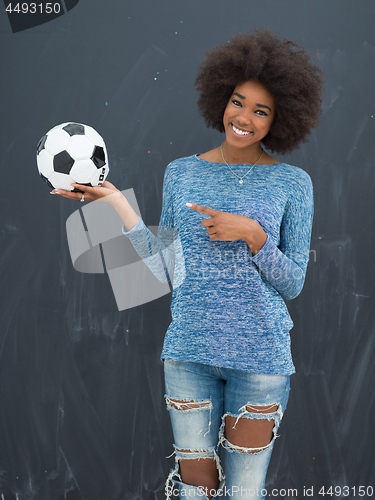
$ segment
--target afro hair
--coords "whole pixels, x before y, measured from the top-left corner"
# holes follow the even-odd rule
[[[320,68],[311,63],[309,54],[304,48],[291,41],[277,38],[270,30],[260,29],[249,35],[234,35],[228,43],[214,48],[206,53],[207,59],[199,66],[195,84],[199,94],[198,107],[207,125],[224,133],[223,114],[228,102],[236,86],[247,81],[256,81],[264,85],[273,97],[276,107],[275,116],[270,131],[261,142],[266,149],[282,154],[292,151],[302,142],[306,141],[311,129],[318,126],[319,122],[323,84]]]

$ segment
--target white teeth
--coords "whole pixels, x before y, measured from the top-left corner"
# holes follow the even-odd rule
[[[233,130],[234,130],[236,134],[241,135],[248,135],[251,133],[247,131],[243,131],[237,128],[232,124]]]

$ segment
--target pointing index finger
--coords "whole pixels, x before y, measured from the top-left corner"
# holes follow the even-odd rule
[[[196,204],[186,203],[187,204],[185,205],[194,210],[202,213],[207,215],[211,217],[215,215],[217,212],[217,210],[212,209],[208,207],[202,206]]]

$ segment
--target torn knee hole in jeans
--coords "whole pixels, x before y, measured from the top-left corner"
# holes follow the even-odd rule
[[[188,411],[195,410],[195,411],[203,409],[212,409],[212,404],[210,400],[198,400],[190,399],[176,398],[172,398],[168,396],[165,396],[166,403],[168,409],[173,408],[180,410]]]
[[[228,413],[223,416],[223,420],[227,416],[235,417],[236,420],[232,428],[235,428],[237,424],[239,419],[243,417],[251,419],[260,419],[275,420],[275,424],[276,422],[280,422],[283,415],[281,407],[278,403],[273,403],[266,405],[254,405],[249,403],[239,408],[240,414],[236,415]]]
[[[259,453],[271,446],[273,442],[278,436],[276,432],[283,414],[280,405],[277,403],[273,403],[266,405],[256,405],[248,403],[239,409],[240,414],[235,414],[227,413],[223,415],[222,422],[219,433],[219,442],[223,447],[232,451],[237,451],[245,453]],[[238,444],[231,443],[227,438],[224,433],[227,416],[235,420],[232,429],[236,429],[236,426],[239,420],[243,418],[251,420],[264,420],[273,421],[272,435],[270,441],[266,444],[262,446],[242,446]]]
[[[178,447],[174,445],[175,451],[174,450],[175,458],[175,468],[171,471],[167,478],[166,483],[166,490],[171,495],[173,487],[171,487],[172,483],[178,483],[182,482],[179,462],[182,460],[191,460],[212,459],[215,461],[218,472],[218,478],[221,483],[225,478],[225,476],[221,464],[220,459],[215,448],[189,449],[183,449]],[[171,497],[167,495],[167,500]]]
[[[215,462],[218,473],[219,481],[223,480],[225,476],[224,475],[219,456],[216,450],[212,448],[206,449],[181,449],[175,446],[176,469],[179,471],[179,460],[192,460],[211,459]]]

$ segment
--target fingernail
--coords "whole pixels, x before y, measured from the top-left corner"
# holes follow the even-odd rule
[[[186,203],[186,206],[190,207],[193,205],[190,203]]]

